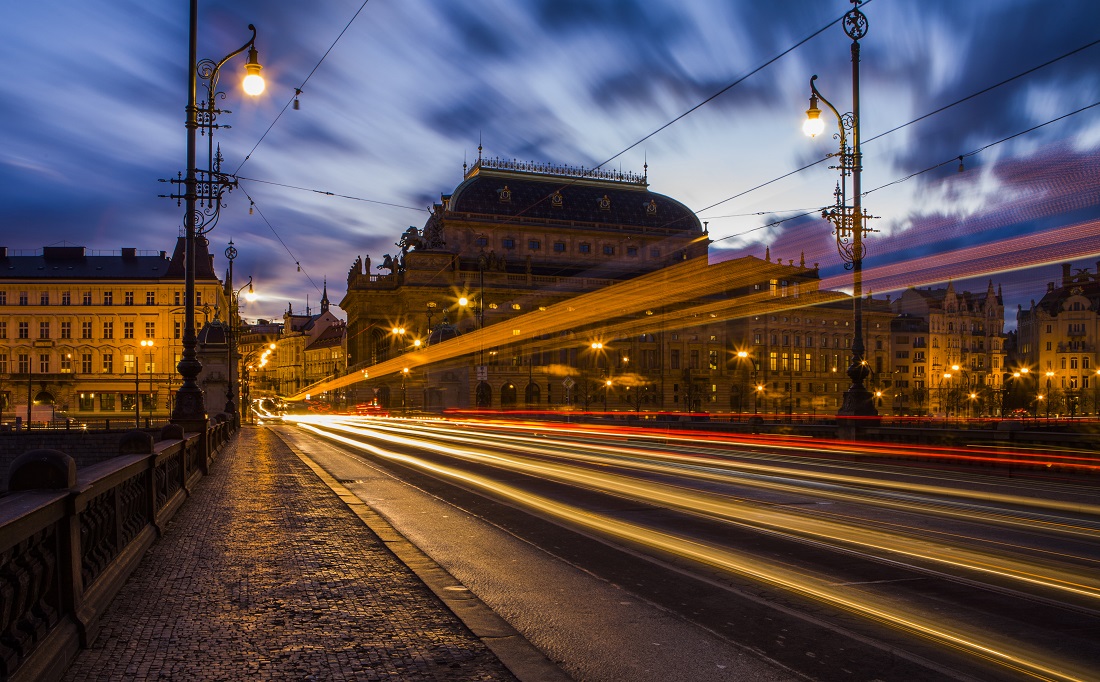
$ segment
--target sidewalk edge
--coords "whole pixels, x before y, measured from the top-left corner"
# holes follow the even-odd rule
[[[521,682],[567,682],[573,680],[508,623],[438,564],[406,538],[368,505],[357,497],[307,454],[283,437],[278,430],[272,430],[298,458],[310,468],[314,473],[391,551],[405,565],[471,630]]]

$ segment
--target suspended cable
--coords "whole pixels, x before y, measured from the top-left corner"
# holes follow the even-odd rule
[[[234,172],[235,175],[247,162],[285,112],[292,103],[295,110],[299,110],[298,96],[302,94],[304,87],[351,25],[365,7],[369,0],[364,1],[309,73],[299,86],[294,89],[294,94],[281,110]]]
[[[271,223],[256,204],[254,200],[242,186],[241,190],[250,201],[250,212],[253,208],[260,216],[279,242],[284,248],[295,263],[299,272],[303,272],[310,283],[319,294],[321,290],[302,267],[299,259],[293,253],[275,229]]]
[[[237,176],[239,180],[246,180],[259,183],[315,193],[323,195],[388,206],[423,212],[430,212],[425,208],[415,207],[382,201],[335,193],[330,191],[321,190],[264,180],[241,176]]]

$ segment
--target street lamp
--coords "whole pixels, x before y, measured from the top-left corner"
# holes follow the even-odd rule
[[[402,411],[403,415],[407,413],[407,405],[406,400],[407,396],[406,391],[406,381],[410,370],[407,366],[402,369]]]
[[[1056,372],[1049,370],[1045,371],[1046,381],[1046,393],[1047,397],[1046,404],[1046,416],[1049,421],[1052,400],[1051,399],[1052,394],[1051,391],[1051,381]]]
[[[228,361],[228,386],[226,412],[234,416],[234,420],[238,419],[238,409],[234,402],[236,394],[234,385],[239,369],[236,358],[237,352],[237,340],[239,329],[239,300],[242,291],[247,288],[246,301],[251,302],[257,298],[253,288],[253,279],[250,275],[247,283],[231,294],[229,317],[229,330],[227,347]],[[224,253],[229,263],[229,271],[228,280],[231,287],[233,280],[233,266],[238,252],[231,239]]]
[[[836,203],[831,209],[823,209],[822,216],[833,224],[838,250],[845,263],[845,268],[853,271],[854,338],[852,348],[852,361],[847,371],[852,383],[845,393],[838,416],[876,416],[877,412],[872,395],[863,384],[871,372],[864,360],[865,350],[862,325],[862,262],[864,255],[863,238],[872,231],[865,224],[872,217],[862,207],[859,79],[860,39],[866,35],[868,24],[866,16],[859,9],[862,0],[852,0],[854,7],[845,14],[842,22],[845,33],[852,41],[851,47],[853,107],[851,112],[842,115],[815,87],[816,74],[810,80],[811,96],[803,131],[812,138],[824,131],[824,122],[820,117],[819,100],[825,103],[837,118],[839,147],[840,165],[832,167],[840,170],[841,177],[834,192]],[[847,205],[847,176],[852,176],[852,206]],[[848,130],[852,131],[852,147],[847,146]]]
[[[744,397],[747,392],[748,376],[748,370],[744,363],[748,358],[750,354],[746,351],[742,350],[736,352],[736,357],[739,365],[742,371],[742,384],[740,392],[739,390],[738,411],[739,415],[744,413]]]
[[[140,429],[140,391],[139,387],[140,381],[140,357],[136,355],[135,360],[135,426]],[[155,342],[151,339],[145,339],[140,341],[140,346],[149,349],[148,358],[152,356],[152,348]],[[152,391],[152,372],[150,369],[150,394]]]
[[[168,196],[185,202],[184,222],[186,247],[184,264],[186,309],[182,356],[177,368],[183,381],[177,392],[172,417],[173,422],[181,424],[186,432],[204,430],[207,418],[203,402],[203,393],[196,380],[202,367],[196,355],[195,300],[196,240],[216,226],[224,193],[236,186],[236,178],[221,172],[220,148],[215,154],[213,133],[220,126],[217,122],[218,115],[227,112],[216,107],[216,101],[225,96],[218,88],[220,69],[230,59],[248,49],[244,88],[247,93],[254,96],[260,94],[264,87],[255,46],[256,28],[249,24],[252,36],[244,45],[219,61],[197,59],[198,27],[198,0],[190,0],[189,16],[188,99],[186,110],[186,177],[174,179],[172,183],[183,186],[182,194],[172,194]],[[196,132],[200,127],[208,140],[208,162],[206,170],[196,168]],[[206,83],[206,100],[198,105],[196,95],[200,78]]]
[[[604,412],[606,413],[608,410],[608,392],[610,391],[612,384],[612,379],[606,379],[604,383]]]

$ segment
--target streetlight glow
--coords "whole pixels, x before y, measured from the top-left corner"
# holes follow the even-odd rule
[[[263,93],[265,89],[265,83],[264,79],[260,73],[262,67],[258,62],[258,55],[254,45],[249,49],[248,60],[245,66],[246,71],[246,75],[242,82],[242,86],[245,92],[251,96],[257,96]]]

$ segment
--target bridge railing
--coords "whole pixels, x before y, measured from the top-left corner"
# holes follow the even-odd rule
[[[126,453],[76,472],[72,459],[57,451],[41,450],[29,453],[31,473],[47,480],[68,466],[70,479],[58,489],[23,489],[34,485],[15,481],[15,463],[10,477],[12,490],[0,497],[0,680],[59,679],[80,648],[93,641],[102,615],[148,549],[189,495],[191,487],[202,477],[237,427],[230,419],[210,426],[204,433],[183,433],[179,427],[166,427],[163,438],[154,444],[149,434],[137,433],[120,447]]]

